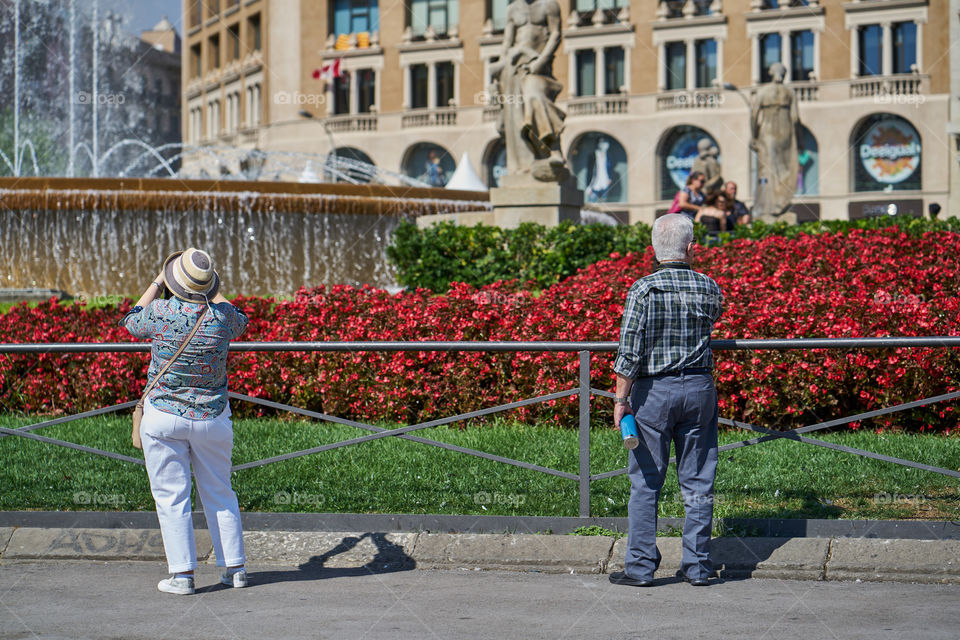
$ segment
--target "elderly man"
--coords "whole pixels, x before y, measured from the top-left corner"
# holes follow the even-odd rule
[[[706,586],[713,569],[709,555],[713,507],[713,488],[718,456],[717,442],[718,410],[716,391],[712,377],[713,359],[710,347],[710,333],[722,310],[722,293],[715,281],[690,267],[694,246],[692,221],[681,214],[669,214],[655,220],[652,239],[658,266],[655,272],[636,281],[627,294],[618,353],[614,366],[616,376],[615,425],[629,412],[635,416],[641,444],[629,454],[628,471],[632,487],[628,506],[629,526],[624,571],[610,574],[611,583],[635,586],[651,586],[661,559],[656,543],[657,505],[669,463],[671,442],[675,444],[679,485],[683,496],[686,516],[682,544],[682,565],[680,577],[696,586]]]

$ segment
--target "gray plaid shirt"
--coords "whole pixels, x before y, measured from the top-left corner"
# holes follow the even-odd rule
[[[692,269],[684,263],[663,263],[656,272],[640,279],[633,284],[627,295],[621,329],[618,354],[614,366],[615,372],[631,379],[678,371],[689,368],[713,368],[713,357],[709,344],[713,326],[722,313],[723,296],[719,287],[713,279]]]

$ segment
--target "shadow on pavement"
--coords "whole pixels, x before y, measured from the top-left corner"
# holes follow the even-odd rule
[[[257,571],[248,573],[249,587],[281,582],[308,581],[344,577],[359,577],[403,571],[410,571],[416,568],[415,560],[407,554],[402,547],[388,540],[385,533],[366,533],[358,537],[350,536],[342,538],[339,544],[321,555],[311,557],[307,562],[298,565],[297,569]],[[373,558],[363,566],[349,567],[327,567],[327,563],[339,556],[348,553],[358,545],[365,538],[369,538],[377,548]],[[197,589],[197,593],[232,588],[221,584]]]

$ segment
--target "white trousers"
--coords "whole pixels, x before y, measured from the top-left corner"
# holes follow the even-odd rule
[[[203,506],[218,566],[235,566],[246,564],[237,494],[232,490],[230,473],[233,442],[231,414],[229,406],[216,418],[209,420],[192,420],[159,411],[147,400],[140,429],[147,471],[156,507],[170,573],[189,571],[197,567],[196,552],[191,509],[191,465],[196,479],[198,493]]]

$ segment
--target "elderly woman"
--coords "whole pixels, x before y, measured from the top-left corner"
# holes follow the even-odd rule
[[[184,349],[147,395],[139,434],[133,433],[134,444],[141,439],[151,489],[155,502],[171,577],[158,583],[159,591],[181,595],[194,594],[194,571],[197,565],[191,509],[191,468],[196,476],[198,492],[204,508],[218,566],[226,567],[220,582],[236,588],[246,586],[245,556],[238,502],[230,480],[233,435],[227,391],[226,359],[229,341],[243,333],[249,320],[219,292],[220,280],[207,253],[193,248],[172,254],[164,263],[162,270],[121,323],[134,337],[153,339],[148,381],[153,381],[186,341]],[[173,297],[159,298],[167,290]]]

